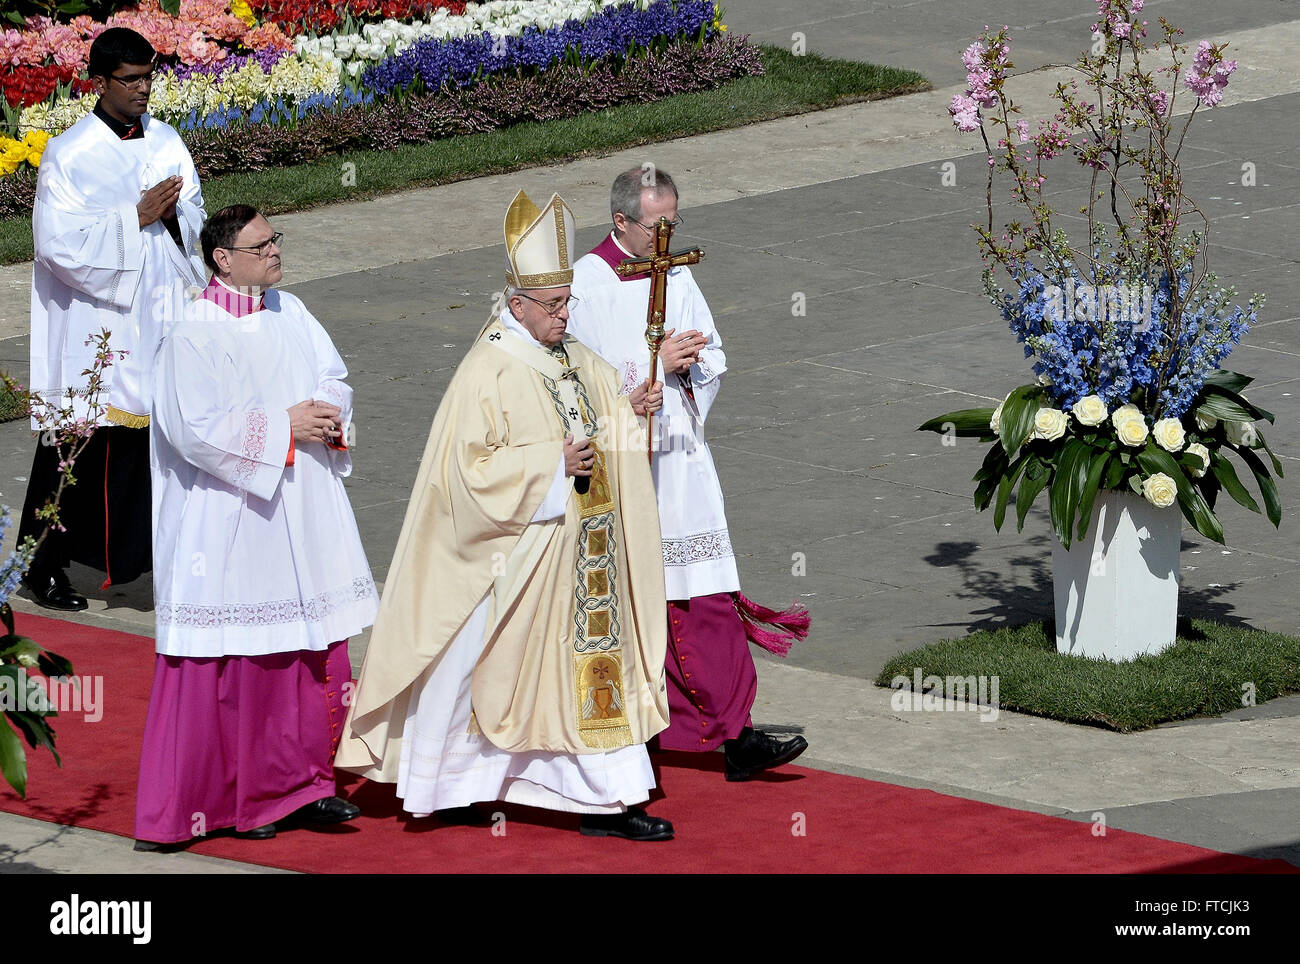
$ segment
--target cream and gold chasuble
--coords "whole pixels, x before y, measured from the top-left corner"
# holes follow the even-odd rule
[[[485,596],[493,600],[486,641],[471,682],[474,717],[483,735],[502,750],[592,753],[642,743],[667,726],[668,713],[663,679],[666,639],[664,583],[655,493],[644,454],[644,435],[609,366],[572,338],[555,354],[522,342],[495,320],[487,325],[453,377],[435,417],[384,593],[336,765],[394,783],[413,682],[435,662]],[[564,438],[575,431],[595,436],[598,453],[588,492],[572,492],[563,519],[530,523],[558,472]]]

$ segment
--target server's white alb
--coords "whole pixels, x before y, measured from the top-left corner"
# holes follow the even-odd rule
[[[709,308],[688,266],[669,269],[666,296],[666,326],[680,333],[696,328],[708,341],[689,373],[689,383],[677,373],[664,377],[661,365],[655,378],[664,382],[664,403],[656,418],[660,442],[652,463],[662,536],[667,599],[677,600],[739,590],[739,580],[725,515],[723,495],[714,463],[704,437],[704,424],[721,385],[727,362]],[[575,264],[572,293],[580,300],[571,311],[568,331],[620,371],[623,394],[628,394],[649,375],[649,351],[644,336],[650,279],[623,281],[601,256],[591,252]]]
[[[211,301],[195,300],[159,352],[153,411],[154,570],[158,653],[194,657],[317,650],[356,634],[374,621],[377,596],[342,479],[351,472],[350,454],[315,442],[296,445],[294,465],[285,467],[291,437],[288,408],[311,397],[341,407],[345,433],[352,416],[352,395],[344,363],[324,329],[293,294],[268,290],[264,309],[238,319]]]
[[[104,374],[108,389],[99,400],[133,416],[149,415],[153,356],[165,324],[179,316],[186,287],[205,283],[198,239],[205,217],[198,180],[190,155],[172,127],[143,115],[143,138],[120,140],[97,115],[90,114],[48,143],[42,158],[33,213],[35,260],[33,276],[30,353],[32,390],[53,401],[86,381],[81,373],[92,366],[96,350],[85,342],[103,328],[111,331],[110,347],[130,353],[116,360]],[[181,250],[160,220],[140,229],[137,208],[142,192],[177,174],[185,181],[175,209],[185,251]]]

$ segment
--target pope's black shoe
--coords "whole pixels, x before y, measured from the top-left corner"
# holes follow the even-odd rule
[[[467,826],[476,827],[487,826],[490,822],[478,806],[472,803],[465,806],[439,810],[434,813],[442,824],[452,826]]]
[[[350,821],[361,814],[360,808],[354,804],[334,796],[320,799],[298,809],[290,816],[291,820],[320,824],[332,824]]]
[[[665,819],[651,816],[639,807],[629,807],[625,812],[613,814],[585,814],[581,816],[580,831],[583,835],[594,836],[614,836],[636,841],[658,841],[671,839],[674,834],[672,824]]]
[[[86,598],[78,593],[72,588],[65,572],[61,568],[42,571],[29,571],[23,578],[22,582],[31,593],[38,605],[48,609],[72,612],[85,610],[88,604]]]
[[[808,748],[807,741],[801,736],[783,741],[763,732],[746,727],[739,737],[724,742],[725,768],[725,780],[733,782],[750,780],[755,773],[789,763]]]

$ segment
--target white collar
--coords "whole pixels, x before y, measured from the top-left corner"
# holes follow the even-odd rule
[[[633,254],[626,249],[617,238],[616,234],[612,231],[610,235],[611,239],[623,254],[627,256],[630,260],[639,256]]]
[[[505,306],[501,314],[501,321],[506,330],[544,351],[549,351],[548,347],[539,342],[513,315],[509,308]]]
[[[253,299],[255,301],[260,298],[265,294],[265,289],[255,286],[242,287],[238,288],[226,283],[218,276],[214,274],[212,277],[220,285],[229,291],[235,294]]]

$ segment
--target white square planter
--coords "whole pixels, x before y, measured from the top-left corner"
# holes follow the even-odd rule
[[[1140,496],[1107,490],[1097,495],[1087,538],[1074,541],[1069,551],[1054,539],[1053,560],[1057,652],[1124,661],[1145,653],[1157,653],[1175,642],[1180,575],[1179,560],[1182,514],[1177,505],[1159,509]]]

